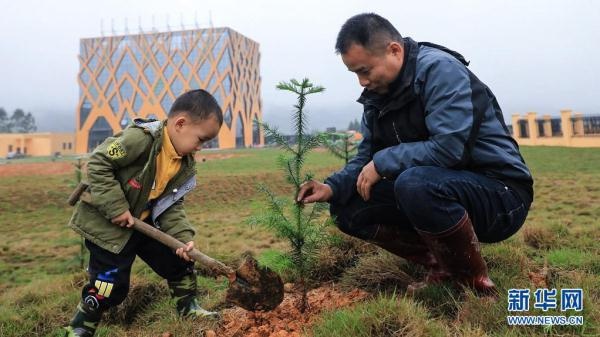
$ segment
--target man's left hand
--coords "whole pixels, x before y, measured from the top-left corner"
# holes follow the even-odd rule
[[[194,243],[195,242],[191,241],[187,243],[186,242],[186,247],[183,247],[176,250],[176,255],[187,261],[192,261],[192,258],[186,253],[189,252],[194,249]]]
[[[366,165],[364,166],[361,172],[358,177],[357,184],[357,190],[360,196],[366,201],[370,200],[370,195],[372,187],[380,180],[381,180],[381,176],[377,172],[373,161],[371,161]]]

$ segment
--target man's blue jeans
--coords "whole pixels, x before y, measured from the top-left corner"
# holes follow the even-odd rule
[[[379,225],[398,226],[399,231],[411,231],[415,229],[432,233],[440,233],[454,226],[467,212],[473,224],[475,232],[480,242],[498,242],[506,239],[518,231],[525,221],[530,205],[521,200],[518,194],[500,181],[469,171],[462,171],[436,167],[423,166],[408,169],[399,175],[394,181],[382,180],[373,186],[370,201],[364,201],[357,192],[346,204],[331,204],[331,214],[336,218],[336,222],[340,230],[352,236],[367,240],[373,239]]]

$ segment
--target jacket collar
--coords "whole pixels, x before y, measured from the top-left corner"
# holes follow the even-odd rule
[[[152,134],[154,138],[157,138],[162,132],[162,128],[166,123],[166,119],[165,121],[161,121],[153,119],[152,119],[137,118],[133,120],[133,125],[137,127],[139,127],[143,129],[147,132]]]

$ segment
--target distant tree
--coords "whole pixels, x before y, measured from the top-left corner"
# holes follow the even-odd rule
[[[358,120],[356,119],[352,121],[351,121],[348,127],[348,130],[359,131],[360,131],[360,124]]]
[[[357,150],[358,142],[353,141],[354,135],[347,133],[322,133],[323,140],[323,144],[332,154],[341,159],[345,160],[346,165],[352,157],[356,154]]]
[[[37,130],[37,126],[35,124],[35,119],[29,111],[26,115],[22,109],[16,109],[10,119],[9,123],[9,132],[18,133],[28,133],[33,132]]]
[[[25,123],[24,127],[27,133],[32,132],[38,131],[37,130],[37,126],[35,120],[35,119],[31,113],[32,112],[28,112],[25,119]]]
[[[9,119],[5,109],[0,107],[0,133],[9,133],[10,131],[9,123]]]

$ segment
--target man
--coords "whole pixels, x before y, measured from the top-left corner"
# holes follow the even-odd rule
[[[298,195],[298,202],[310,203],[320,201],[329,202],[338,226],[345,233],[374,243],[391,252],[428,268],[428,273],[424,281],[410,285],[408,291],[415,291],[429,284],[450,280],[472,288],[480,294],[495,294],[495,286],[488,276],[487,266],[480,253],[479,242],[499,242],[513,235],[523,225],[533,198],[532,177],[504,122],[502,112],[491,90],[467,69],[468,62],[458,53],[441,46],[429,43],[418,43],[409,38],[403,38],[390,22],[381,16],[369,13],[353,16],[343,25],[337,37],[336,48],[348,70],[355,73],[364,90],[358,100],[364,107],[362,122],[363,140],[359,146],[358,153],[343,169],[326,179],[324,183],[309,181],[303,185]]]

